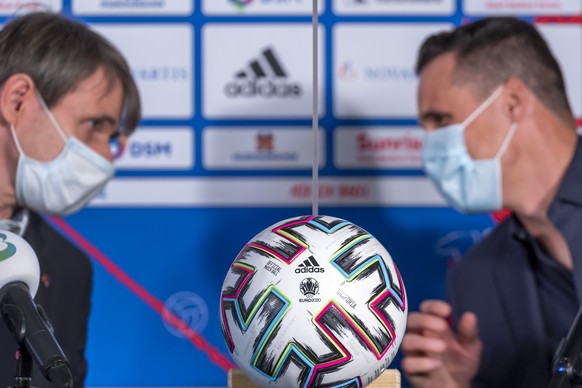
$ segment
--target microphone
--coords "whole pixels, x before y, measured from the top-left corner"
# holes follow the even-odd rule
[[[53,329],[43,309],[32,300],[39,287],[40,271],[37,257],[31,246],[19,236],[11,232],[3,230],[0,234],[0,314],[18,344],[29,352],[39,368],[44,377],[58,387],[72,387],[73,381],[68,360],[53,335]]]
[[[557,350],[556,350],[552,364],[552,378],[548,387],[555,388],[578,387],[582,382],[582,307],[580,307],[566,337],[562,338]]]

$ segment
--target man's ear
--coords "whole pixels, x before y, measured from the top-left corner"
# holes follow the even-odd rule
[[[12,74],[5,82],[0,91],[0,115],[3,122],[9,125],[16,125],[19,116],[23,109],[23,105],[35,98],[35,85],[33,80],[28,74]]]
[[[515,78],[511,78],[505,83],[503,96],[505,107],[505,112],[511,120],[513,122],[518,122],[528,115],[531,104],[532,93],[522,80]]]

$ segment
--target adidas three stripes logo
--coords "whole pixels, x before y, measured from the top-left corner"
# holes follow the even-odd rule
[[[321,267],[314,257],[315,256],[309,256],[309,258],[305,260],[300,264],[299,263],[298,268],[295,269],[295,273],[321,273],[325,272],[325,269]]]

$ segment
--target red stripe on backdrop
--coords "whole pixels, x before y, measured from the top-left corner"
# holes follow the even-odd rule
[[[548,16],[538,17],[534,18],[534,22],[537,23],[571,23],[575,24],[578,23],[582,23],[582,15],[577,15],[575,16]]]
[[[50,221],[54,223],[64,233],[89,255],[109,273],[172,325],[178,329],[197,349],[207,354],[211,361],[226,371],[235,367],[226,356],[222,354],[210,344],[201,336],[195,332],[181,319],[163,307],[163,303],[142,286],[133,279],[109,258],[87,240],[78,232],[62,219],[55,217],[51,217]]]

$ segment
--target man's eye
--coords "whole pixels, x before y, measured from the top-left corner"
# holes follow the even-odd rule
[[[113,128],[111,126],[109,122],[105,120],[96,119],[92,119],[87,121],[87,124],[91,130],[98,132],[112,131]]]
[[[439,128],[446,125],[447,123],[447,118],[444,116],[439,116],[435,117],[435,125]]]
[[[104,127],[104,122],[101,120],[91,120],[90,123],[92,129],[98,131],[103,129]]]

